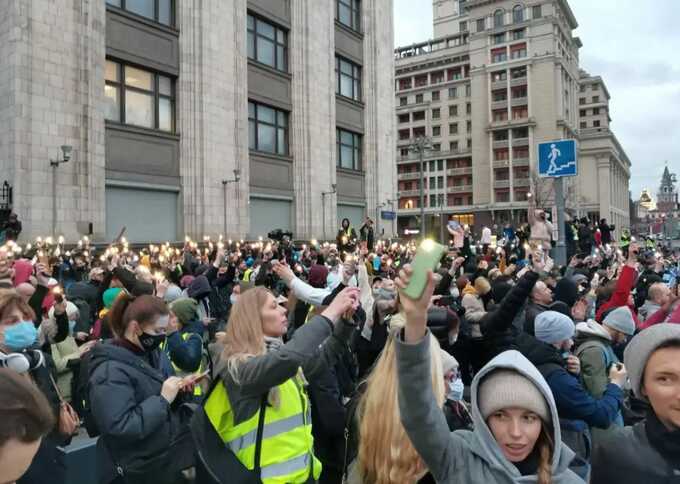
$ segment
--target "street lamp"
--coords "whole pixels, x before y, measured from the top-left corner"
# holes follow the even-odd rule
[[[333,183],[331,186],[331,191],[326,192],[322,192],[322,210],[323,216],[322,214],[323,226],[323,236],[324,240],[328,240],[327,238],[326,223],[326,217],[325,219],[326,213],[325,202],[326,196],[331,196],[337,193],[337,184]]]
[[[427,136],[419,136],[409,145],[408,150],[411,152],[418,153],[419,157],[420,183],[420,198],[421,238],[425,238],[425,227],[424,204],[424,174],[423,159],[425,151],[429,151],[432,150],[431,141]]]
[[[234,179],[226,179],[222,180],[224,199],[224,216],[223,221],[224,229],[224,233],[227,234],[227,185],[234,183],[235,184],[239,182],[241,178],[241,169],[233,169]]]
[[[56,237],[57,213],[57,169],[60,164],[69,162],[72,154],[72,146],[68,145],[63,145],[60,147],[62,158],[60,159],[50,159],[50,165],[53,169],[52,184],[52,233],[53,237]]]
[[[440,240],[443,245],[449,245],[444,243],[445,237],[444,227],[445,223],[444,216],[445,200],[446,194],[439,194],[438,199],[439,203],[440,215],[439,213],[440,219]]]

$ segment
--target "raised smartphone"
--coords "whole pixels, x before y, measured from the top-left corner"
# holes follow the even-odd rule
[[[421,244],[417,250],[416,255],[411,264],[412,272],[410,281],[404,292],[408,297],[414,300],[419,299],[422,295],[427,283],[427,272],[430,270],[435,270],[447,248],[429,239],[425,239]]]

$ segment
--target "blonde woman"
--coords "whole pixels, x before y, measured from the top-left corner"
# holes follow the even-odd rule
[[[328,365],[332,365],[354,329],[352,325],[343,321],[359,306],[359,291],[355,288],[344,289],[323,312],[298,329],[290,342],[283,344],[282,337],[287,331],[286,309],[278,304],[272,293],[260,286],[242,293],[232,310],[223,341],[225,347],[220,360],[222,364],[218,382],[206,399],[203,409],[206,417],[200,425],[194,425],[194,434],[200,462],[198,470],[201,482],[243,482],[243,477],[234,474],[239,471],[266,484],[303,483],[317,481],[321,473],[321,464],[314,454],[310,404],[305,388],[305,378],[312,378]],[[237,471],[224,468],[225,462],[232,462],[234,456],[238,460]]]
[[[394,338],[396,331],[391,334],[381,355],[366,382],[366,390],[360,398],[357,410],[359,437],[357,458],[349,467],[349,484],[372,484],[415,483],[427,474],[427,468],[410,441],[400,420],[397,395],[398,385]],[[442,358],[442,353],[436,339],[431,335],[430,358],[431,382],[437,405],[441,408],[444,403],[446,391]]]
[[[407,324],[395,342],[398,377],[398,398],[401,421],[409,438],[438,483],[499,484],[575,484],[584,482],[568,468],[575,454],[562,443],[557,408],[549,386],[535,367],[518,351],[507,351],[491,360],[474,378],[471,389],[474,431],[461,430],[451,433],[439,408],[439,395],[433,391],[429,382],[431,375],[430,352],[431,340],[427,324],[427,310],[434,287],[434,278],[430,270],[428,276],[428,284],[422,296],[417,300],[410,299],[403,291],[407,286],[412,274],[410,267],[406,265],[396,282],[400,290],[400,300]]]

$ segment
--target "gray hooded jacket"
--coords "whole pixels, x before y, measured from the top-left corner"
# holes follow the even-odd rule
[[[429,336],[415,344],[407,344],[398,338],[396,348],[398,368],[399,392],[399,404],[402,422],[409,437],[437,482],[441,483],[498,484],[523,484],[538,483],[537,475],[522,476],[516,466],[506,459],[481,414],[477,402],[478,385],[481,379],[493,370],[504,368],[517,371],[534,383],[544,396],[549,406],[553,423],[553,438],[556,443],[552,466],[554,484],[583,484],[582,480],[568,468],[574,456],[573,452],[561,442],[559,419],[553,396],[548,385],[537,369],[518,351],[507,351],[494,358],[475,376],[472,385],[472,414],[475,430],[449,432],[446,420],[441,409],[437,407],[432,389],[429,385],[422,386],[422,381],[430,382]]]

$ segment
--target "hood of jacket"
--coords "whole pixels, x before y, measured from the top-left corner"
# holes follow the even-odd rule
[[[189,285],[187,289],[187,293],[189,297],[194,299],[199,300],[209,295],[211,291],[210,283],[206,276],[200,275],[195,278]]]
[[[92,347],[90,361],[88,368],[90,377],[98,367],[106,363],[116,362],[116,363],[130,366],[140,371],[157,380],[162,384],[166,379],[163,373],[158,369],[161,365],[161,352],[157,350],[151,354],[151,358],[152,366],[147,358],[141,357],[124,348],[118,346],[109,342],[103,342]]]
[[[644,304],[638,309],[638,313],[642,319],[647,319],[660,309],[661,307],[660,305],[650,300],[646,300]]]
[[[610,344],[612,343],[611,336],[602,325],[593,320],[589,320],[585,322],[578,323],[575,328],[576,332],[574,340],[576,345],[577,346],[587,340],[595,338],[601,339]]]
[[[506,458],[481,414],[478,401],[479,383],[488,374],[499,369],[506,369],[516,371],[526,378],[536,386],[544,397],[550,410],[553,430],[552,440],[556,443],[552,463],[552,473],[554,477],[567,472],[570,464],[574,457],[574,452],[561,442],[561,436],[558,413],[552,392],[546,381],[530,361],[517,351],[511,350],[500,354],[490,361],[474,378],[471,389],[472,405],[472,418],[474,425],[474,434],[476,439],[472,444],[472,450],[492,466],[501,468],[510,476],[514,478],[520,478],[521,474],[515,465]]]

